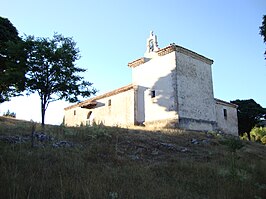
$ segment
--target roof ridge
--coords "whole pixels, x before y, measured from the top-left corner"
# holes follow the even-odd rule
[[[135,87],[134,86],[131,82],[131,84],[129,84],[125,86],[119,88],[108,92],[101,95],[97,96],[94,97],[78,103],[67,107],[65,108],[64,109],[64,110],[68,110],[72,108],[79,107],[83,106],[93,101],[98,100],[103,98],[112,96],[129,90]]]

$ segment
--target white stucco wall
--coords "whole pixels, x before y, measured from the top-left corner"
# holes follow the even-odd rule
[[[80,126],[82,124],[86,125],[86,118],[89,111],[86,109],[85,109],[78,107],[74,107],[76,108],[69,109],[64,111],[64,121],[65,125],[70,126]]]
[[[225,104],[220,104],[216,103],[216,111],[217,125],[218,129],[228,134],[232,134],[233,135],[238,136],[238,123],[237,114],[237,110],[235,107],[229,106]],[[227,117],[225,117],[224,112],[225,109],[227,114]]]
[[[164,56],[155,56],[151,59],[140,65],[132,69],[132,76],[133,84],[138,85],[138,96],[137,117],[137,121],[141,122],[145,121],[146,124],[150,122],[155,122],[159,120],[163,120],[174,119],[177,121],[178,115],[177,117],[176,97],[176,76],[174,75],[175,67],[175,53],[173,52]],[[155,97],[151,99],[151,91],[155,91]]]
[[[176,52],[176,63],[177,71],[176,69],[177,79],[177,94],[178,98],[177,103],[178,103],[179,125],[182,128],[194,130],[213,130],[216,122],[215,108],[215,104],[213,92],[212,73],[211,69],[211,65],[203,61],[191,57],[182,53]]]
[[[109,97],[108,97],[97,100],[97,106],[92,109],[88,109],[77,107],[69,110],[65,110],[65,124],[69,126],[78,126],[82,124],[80,123],[86,124],[90,124],[94,121],[97,124],[103,124],[109,126],[123,126],[121,127],[129,126],[134,124],[134,89],[132,89]],[[92,111],[91,117],[87,120],[87,114]],[[109,107],[108,102],[111,99],[111,104]],[[74,110],[76,110],[76,115],[74,115]]]

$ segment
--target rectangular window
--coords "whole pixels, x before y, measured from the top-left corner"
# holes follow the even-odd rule
[[[155,96],[155,90],[152,90],[151,93],[151,98],[154,98]]]
[[[74,115],[76,115],[76,110],[74,110]]]
[[[227,109],[223,109],[224,119],[227,120]]]
[[[109,99],[108,102],[108,106],[111,106],[111,99]]]

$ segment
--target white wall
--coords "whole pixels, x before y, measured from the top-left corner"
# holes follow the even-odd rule
[[[216,103],[216,113],[217,123],[218,129],[222,130],[223,132],[237,136],[238,136],[238,124],[237,113],[237,109],[234,107],[229,106],[225,104],[220,104]],[[225,109],[227,113],[227,117],[224,116],[224,111]]]
[[[92,119],[97,125],[101,123],[108,126],[129,126],[134,124],[134,89],[132,89],[109,97],[108,97],[97,100],[97,106],[92,109],[86,109],[78,107],[67,110],[65,110],[65,124],[69,126],[80,126],[82,122],[85,126],[85,124],[92,123]],[[87,114],[92,111],[91,117],[87,120]],[[109,107],[108,102],[111,99],[111,104]],[[76,115],[73,114],[76,109]]]
[[[216,122],[215,108],[215,104],[213,92],[212,73],[211,69],[211,65],[203,61],[191,57],[182,53],[176,52],[176,63],[177,71],[176,69],[177,79],[178,112],[180,119],[180,127],[183,128],[195,130],[213,130]]]
[[[132,74],[133,84],[138,85],[138,100],[137,121],[141,122],[145,121],[145,123],[168,119],[177,119],[176,97],[176,78],[174,74],[175,68],[175,53],[173,52],[164,56],[155,56],[151,59],[143,64],[136,67],[132,69]],[[156,96],[153,98],[151,98],[151,91],[154,90]]]
[[[64,111],[64,121],[65,125],[70,126],[80,126],[82,124],[86,124],[87,113],[89,112],[88,109],[81,108],[79,107],[74,107],[76,108],[69,109]]]

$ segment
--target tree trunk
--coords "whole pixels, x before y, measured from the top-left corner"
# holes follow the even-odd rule
[[[42,123],[42,127],[44,130],[45,122],[45,118],[46,106],[45,108],[46,104],[46,100],[41,99],[41,111]]]

